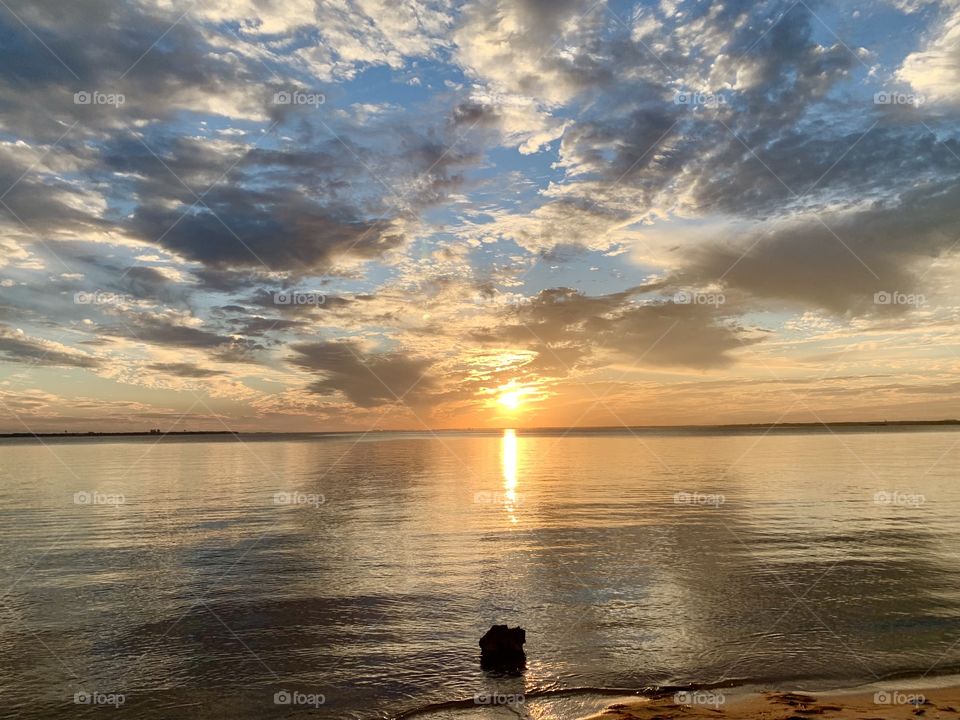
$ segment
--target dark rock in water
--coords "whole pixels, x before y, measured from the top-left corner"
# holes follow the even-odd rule
[[[526,657],[523,648],[525,641],[525,631],[522,627],[510,628],[506,625],[493,625],[483,636],[479,642],[481,650],[481,667],[488,670],[517,671],[525,667]]]

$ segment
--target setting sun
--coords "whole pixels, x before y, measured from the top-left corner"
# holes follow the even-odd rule
[[[536,399],[537,391],[536,387],[522,386],[512,379],[509,383],[502,385],[492,392],[496,395],[496,403],[502,407],[509,411],[516,411],[521,409],[531,401]]]
[[[515,390],[501,394],[498,398],[498,403],[511,410],[517,410],[521,405],[523,392],[520,390]]]

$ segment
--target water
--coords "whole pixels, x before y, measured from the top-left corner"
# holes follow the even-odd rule
[[[574,688],[621,688],[725,682],[851,684],[897,673],[941,673],[960,667],[960,489],[956,481],[960,434],[949,430],[709,433],[442,434],[256,438],[0,441],[0,716],[22,717],[280,717],[379,718],[459,699],[467,705],[442,707],[431,718],[517,717],[509,708],[473,705],[474,695],[525,696],[521,716],[572,718],[611,703],[613,696],[539,693]],[[494,677],[479,671],[477,639],[494,622],[524,625],[529,665],[522,677]],[[77,692],[99,693],[94,702],[124,702],[118,710],[73,702]],[[273,698],[284,691],[299,704],[277,705]]]

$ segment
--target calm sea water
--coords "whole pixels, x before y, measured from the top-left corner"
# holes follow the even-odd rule
[[[375,435],[257,439],[0,441],[0,716],[31,718],[71,717],[381,718],[447,701],[467,700],[428,717],[517,717],[510,709],[474,705],[474,698],[524,695],[523,717],[567,719],[611,701],[602,695],[543,695],[544,691],[724,682],[847,684],[893,674],[941,673],[960,667],[960,486],[957,482],[960,433],[944,431],[808,433],[660,433]],[[521,624],[527,629],[528,670],[520,677],[495,677],[479,669],[477,639],[493,623]]]

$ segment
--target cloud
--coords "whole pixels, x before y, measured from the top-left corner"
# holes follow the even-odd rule
[[[403,232],[389,220],[363,220],[351,214],[347,208],[338,209],[328,208],[288,193],[279,193],[271,198],[254,192],[216,193],[210,200],[210,208],[184,216],[180,210],[171,210],[158,205],[139,207],[134,221],[138,231],[144,237],[163,237],[161,242],[166,249],[216,269],[247,268],[277,270],[325,271],[342,256],[372,259],[404,243]]]
[[[401,352],[388,352],[374,353],[364,352],[355,342],[318,342],[296,344],[290,347],[297,354],[289,360],[293,365],[321,375],[321,379],[310,384],[309,391],[321,395],[341,393],[358,407],[367,408],[399,402],[414,404],[422,400],[425,394],[434,387],[434,380],[427,374],[433,362],[428,359],[409,356]]]
[[[458,60],[469,73],[498,92],[536,98],[549,103],[563,103],[579,90],[604,78],[611,79],[610,68],[595,54],[600,32],[607,19],[602,3],[593,3],[586,0],[560,0],[553,2],[538,0],[480,0],[466,5],[463,22],[454,34]]]
[[[952,7],[948,12],[944,10],[945,16],[922,48],[906,56],[896,74],[897,79],[907,83],[928,101],[941,101],[955,104],[960,102],[960,7]]]
[[[564,375],[575,367],[563,362],[563,358],[578,364],[602,350],[633,360],[636,365],[706,369],[730,365],[733,361],[732,351],[756,341],[713,306],[705,304],[680,304],[658,300],[636,302],[633,296],[663,287],[658,283],[618,293],[591,297],[570,288],[554,288],[543,291],[508,315],[509,321],[493,328],[474,333],[474,339],[484,343],[506,343],[512,346],[523,345],[537,352],[537,364],[542,367],[559,368]]]
[[[179,362],[177,363],[152,363],[147,366],[150,370],[163,374],[167,374],[182,378],[195,379],[204,379],[227,374],[223,371],[204,368],[192,363]]]
[[[0,49],[0,65],[6,69],[0,78],[0,127],[19,136],[52,140],[60,137],[68,125],[76,121],[72,136],[95,136],[108,129],[124,127],[130,122],[171,118],[179,111],[186,110],[252,117],[260,116],[269,90],[255,81],[253,66],[213,42],[194,22],[177,21],[183,10],[146,3],[113,3],[106,0],[77,0],[67,9],[49,0],[11,0],[8,11],[0,17],[0,30],[7,40]],[[123,102],[74,102],[77,91],[123,97]]]
[[[417,212],[440,202],[463,181],[455,168],[469,161],[469,156],[422,135],[394,125],[394,145],[384,152],[344,140],[325,139],[316,146],[263,150],[250,145],[179,139],[150,150],[127,138],[106,152],[108,166],[131,177],[129,191],[141,200],[131,215],[128,231],[144,241],[157,244],[187,260],[204,264],[208,279],[230,280],[226,274],[231,270],[295,272],[301,274],[328,272],[351,261],[376,259],[406,243],[408,228],[417,224]],[[209,271],[220,272],[215,279]],[[162,153],[162,161],[153,155]]]
[[[362,423],[388,405],[391,419],[403,410],[398,394],[440,418],[458,416],[468,425],[490,386],[515,379],[559,395],[628,367],[640,377],[701,373],[750,376],[749,345],[776,362],[811,367],[837,350],[816,345],[837,338],[866,346],[880,333],[908,334],[924,352],[952,337],[959,146],[951,114],[956,98],[958,3],[892,0],[876,13],[865,7],[856,32],[841,42],[824,26],[836,13],[792,0],[626,3],[585,0],[412,0],[216,0],[187,7],[166,1],[7,0],[29,29],[0,7],[0,196],[0,292],[0,356],[8,361],[87,369],[133,387],[137,371],[157,373],[155,386],[174,388],[191,379],[241,417],[313,416],[317,423]],[[921,106],[875,105],[872,95],[895,85],[929,96]],[[871,353],[860,369],[896,375],[912,364],[907,350],[894,358]],[[875,292],[925,294],[944,304],[926,308],[873,302]],[[324,95],[324,103],[307,107],[273,102],[275,92],[296,90]],[[926,30],[891,44],[882,39],[887,23],[905,19]],[[717,305],[672,302],[679,290],[724,293]],[[324,295],[318,304],[278,304],[273,293],[290,290]],[[246,363],[244,383],[227,381],[219,363]],[[113,293],[106,302],[71,303],[75,291]],[[114,102],[74,102],[78,91],[114,95]],[[631,382],[617,385],[619,397],[650,397]],[[61,331],[69,346],[42,340]],[[687,408],[703,399],[687,387]],[[675,404],[665,389],[663,414]]]
[[[562,136],[569,123],[554,117],[537,103],[520,95],[495,95],[476,89],[469,99],[457,105],[453,113],[453,121],[459,132],[480,131],[496,129],[501,137],[499,141],[506,146],[517,146],[521,154],[532,154],[544,149],[547,145]]]
[[[449,3],[415,0],[399,4],[383,0],[351,0],[347,2],[332,0],[321,0],[316,7],[318,43],[296,50],[296,56],[312,74],[327,79],[353,77],[361,67],[383,64],[394,69],[401,69],[410,57],[434,57],[439,50],[448,45],[447,30],[452,22]]]
[[[960,200],[960,185],[947,182],[920,187],[903,194],[897,202],[856,211],[789,219],[743,240],[718,241],[683,250],[682,266],[675,276],[675,282],[700,284],[721,283],[757,298],[823,308],[839,314],[851,313],[906,312],[910,306],[875,304],[873,295],[878,292],[918,293],[923,289],[923,274],[934,258],[952,252],[960,240],[960,225],[955,210]]]
[[[75,351],[62,344],[28,336],[21,330],[0,324],[0,354],[4,360],[35,366],[58,366],[82,368],[96,368],[101,364],[98,358]]]

